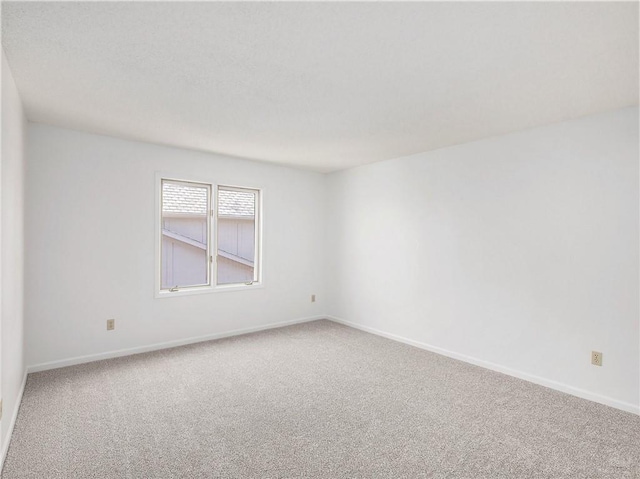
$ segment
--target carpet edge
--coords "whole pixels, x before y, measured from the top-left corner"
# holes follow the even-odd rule
[[[177,347],[185,345],[257,332],[272,329],[324,319],[329,319],[326,315],[313,316],[284,321],[258,326],[198,336],[134,347],[69,358],[30,365],[26,369],[26,374],[38,372],[86,363],[148,352]]]
[[[640,405],[636,405],[578,388],[559,382],[510,368],[494,363],[476,358],[418,341],[412,340],[405,337],[366,326],[334,316],[329,315],[325,318],[337,323],[392,340],[448,357],[504,374],[577,397],[611,407],[640,416]]]
[[[3,439],[2,444],[2,449],[0,459],[0,475],[1,475],[8,452],[14,429],[25,389],[29,369],[25,368],[21,385],[19,391],[14,409],[12,413],[8,429],[6,435]]]

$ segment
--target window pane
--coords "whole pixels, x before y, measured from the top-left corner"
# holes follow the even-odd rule
[[[218,211],[217,234],[218,241],[217,262],[217,284],[234,284],[251,282],[256,280],[256,224],[257,198],[258,192],[254,190],[226,189],[222,186],[218,190],[218,200],[217,205]]]
[[[209,186],[201,184],[162,180],[162,234],[161,285],[162,289],[205,285],[209,284],[208,237],[209,227],[209,198],[210,190]]]

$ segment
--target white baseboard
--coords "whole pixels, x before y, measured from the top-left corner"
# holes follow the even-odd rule
[[[6,437],[2,438],[2,448],[0,460],[0,475],[1,475],[4,464],[8,451],[14,427],[17,419],[18,413],[22,400],[26,384],[27,376],[27,372],[25,371],[13,411],[12,412],[10,420],[9,427],[7,431]]]
[[[302,323],[308,322],[321,319],[326,319],[327,315],[321,315],[310,317],[302,318],[259,326],[200,336],[152,344],[143,346],[112,351],[89,355],[75,357],[27,366],[27,372],[31,373],[75,365],[107,359],[137,354],[163,349],[167,349],[184,345],[229,337]]]
[[[519,371],[493,363],[462,354],[451,351],[418,341],[415,341],[404,337],[359,324],[336,317],[330,316],[325,316],[330,320],[350,327],[403,343],[445,356],[518,378],[581,398],[616,408],[628,412],[640,415],[640,406],[625,402],[577,388],[555,381]]]
[[[516,370],[507,367],[424,343],[332,316],[326,315],[319,315],[260,326],[171,341],[143,346],[71,358],[28,366],[27,373],[37,372],[106,359],[136,354],[217,339],[282,327],[322,319],[327,319],[357,329],[436,353],[445,356],[485,368],[579,397],[635,414],[640,416],[640,406],[597,394],[562,383]],[[17,415],[19,401],[12,419],[11,431]],[[3,461],[8,445],[5,441],[2,456]],[[26,379],[26,374],[20,394],[21,399]]]

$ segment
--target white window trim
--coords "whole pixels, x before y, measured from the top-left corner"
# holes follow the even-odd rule
[[[263,245],[263,217],[264,189],[252,186],[239,186],[232,182],[211,181],[203,178],[195,179],[169,173],[157,172],[155,182],[155,278],[154,295],[156,299],[164,298],[213,293],[247,291],[265,288],[263,273],[262,261]],[[162,274],[162,213],[161,208],[162,180],[200,184],[209,186],[210,190],[209,245],[209,256],[213,257],[209,262],[209,284],[207,285],[180,288],[176,291],[171,291],[161,288]],[[217,285],[217,224],[218,220],[217,209],[218,187],[228,189],[253,190],[258,192],[256,211],[257,215],[256,226],[256,249],[255,274],[256,280],[251,284],[231,284]]]

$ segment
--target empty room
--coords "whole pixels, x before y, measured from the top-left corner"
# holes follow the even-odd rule
[[[324,2],[2,1],[0,216],[0,472],[1,479],[346,478],[508,479],[513,478],[640,479],[640,262],[639,2]]]

